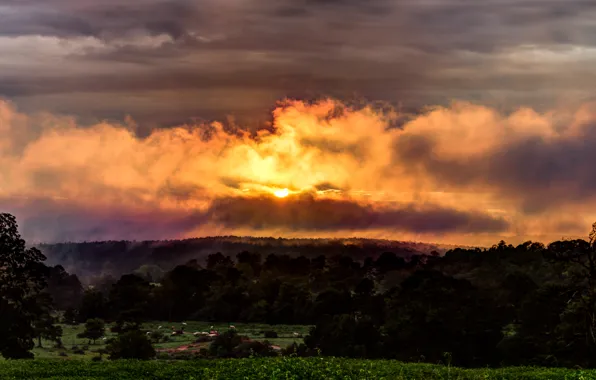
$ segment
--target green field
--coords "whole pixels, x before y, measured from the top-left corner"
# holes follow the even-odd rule
[[[324,358],[268,358],[177,361],[154,361],[142,362],[136,361],[92,362],[80,360],[57,360],[41,359],[29,361],[4,361],[0,363],[0,379],[52,379],[57,380],[80,379],[115,379],[123,380],[154,379],[179,379],[183,380],[214,379],[230,380],[239,379],[385,379],[496,379],[502,380],[541,379],[596,379],[596,371],[587,371],[560,369],[527,368],[523,367],[499,369],[484,369],[466,370],[436,365],[422,364],[405,364],[397,361]]]
[[[78,325],[62,325],[63,331],[62,339],[65,349],[53,348],[54,343],[49,341],[42,341],[43,348],[36,347],[33,351],[36,358],[89,359],[98,355],[96,351],[105,347],[104,341],[100,339],[94,344],[89,344],[87,339],[77,338],[77,334],[84,330],[84,324]],[[259,331],[270,330],[278,332],[278,338],[267,339],[270,343],[284,348],[294,342],[301,343],[303,339],[293,337],[293,331],[304,335],[308,334],[308,326],[271,325],[259,324],[235,324],[238,333],[256,340],[266,340]],[[208,331],[211,325],[220,332],[227,332],[229,325],[223,324],[188,321],[184,328],[185,334],[181,336],[171,336],[169,342],[153,344],[156,349],[165,348],[173,348],[194,342],[196,338],[191,334],[196,331]],[[159,326],[163,326],[161,330],[168,336],[171,332],[171,327],[181,328],[181,323],[155,322],[143,324],[142,329],[157,331]],[[106,338],[114,337],[118,335],[110,332],[108,327],[106,331]],[[75,353],[73,348],[84,349],[85,354]]]
[[[316,357],[312,358],[266,358],[199,360],[153,360],[144,362],[136,361],[108,361],[105,354],[101,362],[91,362],[90,358],[98,356],[97,350],[105,347],[104,340],[98,340],[96,344],[88,344],[88,340],[77,338],[77,334],[83,331],[83,325],[63,325],[64,332],[63,337],[64,349],[53,348],[53,342],[43,341],[43,348],[34,348],[35,360],[25,361],[0,360],[0,380],[5,379],[143,379],[333,379],[509,379],[596,379],[596,370],[551,369],[520,367],[497,369],[478,369],[468,370],[438,365],[407,363],[385,360],[364,360]],[[303,339],[294,339],[293,332],[308,334],[308,326],[297,326],[253,324],[235,324],[239,333],[257,340],[265,340],[260,331],[271,330],[278,332],[279,338],[268,339],[271,343],[284,347],[294,342],[300,343]],[[156,349],[177,347],[193,342],[192,331],[209,331],[211,323],[190,321],[185,327],[186,335],[170,337],[170,342],[155,344]],[[181,327],[180,323],[153,322],[142,325],[143,329],[153,331],[162,326],[160,330],[169,335],[172,326]],[[220,332],[227,330],[228,324],[212,324]],[[73,348],[84,349],[84,353],[75,353]],[[117,336],[106,329],[106,337]]]

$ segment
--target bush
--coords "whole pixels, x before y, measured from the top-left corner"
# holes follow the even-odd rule
[[[263,333],[264,337],[269,339],[272,338],[278,338],[278,336],[277,332],[273,331],[264,331]]]
[[[117,338],[109,340],[106,349],[109,354],[109,360],[122,359],[136,359],[147,360],[155,357],[156,353],[150,341],[145,334],[138,330],[133,330],[120,334]]]
[[[242,342],[242,338],[238,335],[236,331],[231,330],[216,337],[216,339],[210,344],[209,351],[212,356],[219,357],[233,357],[233,349],[237,346]]]
[[[101,319],[88,319],[85,324],[85,330],[77,335],[77,337],[82,338],[87,338],[95,344],[96,340],[103,336],[105,332],[105,322]]]
[[[198,358],[199,354],[194,352],[178,352],[174,353],[170,353],[170,360],[193,360]]]
[[[162,341],[166,341],[163,339],[166,337],[165,334],[159,331],[153,331],[149,334],[150,340],[154,343],[158,343]]]
[[[304,357],[317,356],[317,353],[311,350],[303,343],[298,344],[294,342],[295,343],[293,343],[282,350],[282,355],[285,356],[291,356]]]
[[[277,356],[277,354],[271,347],[267,342],[251,341],[247,341],[241,343],[233,349],[233,356],[237,358],[246,358],[254,356],[259,357]]]
[[[172,356],[170,353],[166,352],[158,352],[156,355],[156,359],[161,360],[172,360]]]
[[[203,336],[199,336],[195,341],[195,343],[198,343],[211,342],[215,340],[215,337]]]

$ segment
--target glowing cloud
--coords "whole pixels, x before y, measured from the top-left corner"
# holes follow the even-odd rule
[[[491,243],[500,238],[516,239],[554,237],[572,234],[582,235],[593,215],[584,210],[586,205],[595,204],[596,176],[590,165],[595,159],[592,147],[596,140],[596,114],[587,106],[575,112],[558,111],[542,114],[523,108],[507,116],[477,104],[455,103],[450,107],[430,108],[422,115],[409,115],[409,121],[398,128],[393,121],[406,116],[369,107],[349,107],[337,101],[328,99],[313,103],[285,99],[273,112],[273,127],[253,132],[238,127],[216,123],[157,129],[143,139],[135,135],[132,122],[79,126],[73,118],[47,114],[23,115],[7,102],[0,103],[0,207],[24,218],[24,227],[34,240],[145,238],[154,233],[156,238],[214,234],[270,234],[290,236],[365,236],[470,243]],[[563,205],[574,220],[559,216]]]

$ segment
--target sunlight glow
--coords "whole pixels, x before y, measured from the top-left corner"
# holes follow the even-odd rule
[[[282,189],[274,191],[274,195],[279,198],[284,198],[288,196],[289,195],[289,191],[287,188],[283,188],[285,189]]]

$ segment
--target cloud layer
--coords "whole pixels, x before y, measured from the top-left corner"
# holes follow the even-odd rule
[[[596,6],[592,0],[490,0],[468,3],[457,0],[332,0],[138,0],[134,4],[121,0],[25,0],[0,2],[0,94],[14,100],[25,111],[41,110],[80,115],[90,120],[119,119],[130,113],[145,128],[184,122],[193,117],[221,119],[230,112],[245,120],[262,119],[272,103],[283,97],[331,96],[346,99],[356,94],[372,99],[381,99],[415,109],[429,104],[447,104],[452,98],[463,99],[509,108],[525,105],[544,110],[562,101],[580,103],[592,97],[596,79],[593,72],[596,56],[594,39]]]
[[[21,220],[25,236],[35,241],[126,239],[157,239],[220,234],[239,234],[287,236],[356,236],[443,241],[470,244],[490,244],[501,238],[519,241],[526,239],[558,239],[565,235],[582,236],[596,214],[591,211],[596,183],[591,165],[595,157],[591,147],[596,141],[596,113],[589,103],[577,109],[556,109],[542,114],[525,107],[508,114],[473,103],[459,102],[446,107],[433,107],[413,116],[387,108],[368,105],[355,106],[329,99],[311,103],[294,100],[280,101],[272,113],[273,122],[254,132],[233,123],[201,123],[154,130],[146,136],[139,136],[133,119],[119,123],[79,124],[75,118],[55,114],[19,112],[10,102],[0,102],[0,209],[15,213]],[[280,189],[288,189],[289,196],[280,199],[273,194]]]
[[[176,237],[224,233],[297,236],[362,236],[490,244],[500,238],[549,240],[571,235],[581,237],[594,218],[596,177],[591,167],[596,136],[594,118],[596,3],[591,0],[487,0],[475,3],[456,0],[137,0],[134,4],[120,0],[0,0],[0,96],[11,100],[0,102],[0,207],[22,217],[27,237],[38,241]],[[273,191],[288,188],[288,198],[274,198]],[[367,106],[362,97],[389,103]],[[287,98],[303,101],[275,102]]]

